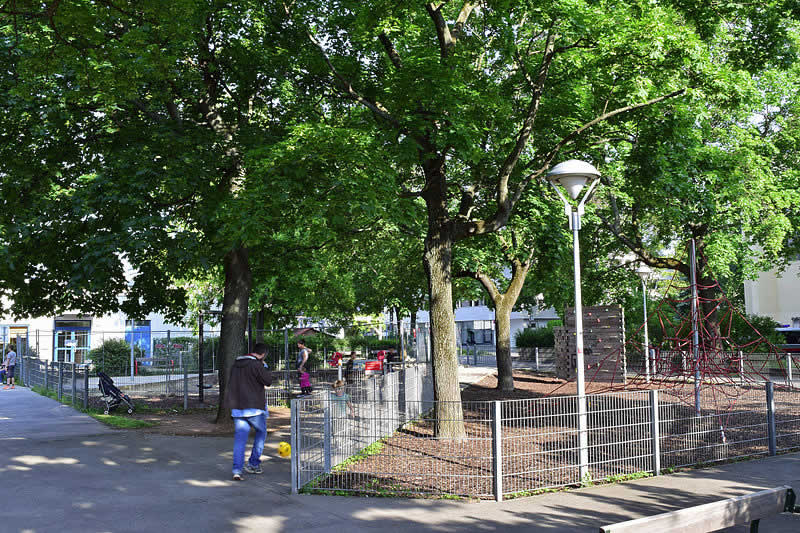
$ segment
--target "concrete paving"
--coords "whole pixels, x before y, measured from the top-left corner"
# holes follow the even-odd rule
[[[277,442],[287,439],[285,434],[270,433],[263,463],[265,474],[246,476],[243,482],[230,481],[231,438],[173,437],[110,429],[67,407],[19,387],[10,391],[0,391],[0,443],[4,459],[0,463],[1,531],[33,533],[46,532],[134,532],[167,530],[172,533],[213,531],[256,532],[376,532],[405,531],[442,532],[493,531],[596,532],[601,525],[713,501],[784,484],[800,487],[800,453],[624,483],[544,495],[500,503],[291,495],[289,483],[290,463],[276,455]],[[779,516],[762,522],[761,531],[800,532],[800,516]],[[748,531],[743,527],[729,531]]]

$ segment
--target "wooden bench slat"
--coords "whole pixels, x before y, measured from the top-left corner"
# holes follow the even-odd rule
[[[626,533],[630,532],[663,533],[678,531],[689,533],[713,531],[727,527],[744,524],[776,514],[784,511],[787,493],[792,487],[782,486],[720,501],[613,524],[600,528],[600,533]]]

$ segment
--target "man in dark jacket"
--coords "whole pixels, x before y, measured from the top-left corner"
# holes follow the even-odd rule
[[[226,393],[226,400],[234,421],[235,428],[233,458],[233,480],[242,481],[242,471],[253,474],[262,474],[260,457],[263,451],[267,431],[266,424],[268,414],[264,388],[272,384],[271,374],[263,362],[268,348],[264,343],[257,343],[254,348],[254,352],[237,358],[233,366]],[[251,427],[256,431],[251,454],[247,464],[243,464],[246,445]]]

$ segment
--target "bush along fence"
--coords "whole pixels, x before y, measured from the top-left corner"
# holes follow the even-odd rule
[[[457,440],[436,438],[434,401],[418,396],[420,389],[404,389],[410,382],[407,368],[405,380],[399,375],[368,381],[360,391],[352,393],[353,413],[325,395],[292,401],[292,491],[334,494],[459,497],[501,500],[559,488],[658,475],[676,468],[800,449],[800,391],[768,383],[744,387],[710,387],[702,391],[700,414],[696,413],[693,401],[676,390],[650,390],[588,395],[587,453],[581,454],[576,395],[490,402],[462,402],[467,437]]]

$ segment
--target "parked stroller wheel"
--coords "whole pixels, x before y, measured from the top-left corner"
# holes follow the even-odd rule
[[[108,415],[109,414],[109,410],[107,409],[105,410],[104,411],[104,415]]]
[[[133,409],[130,408],[127,410],[128,414],[132,414],[133,413]]]

